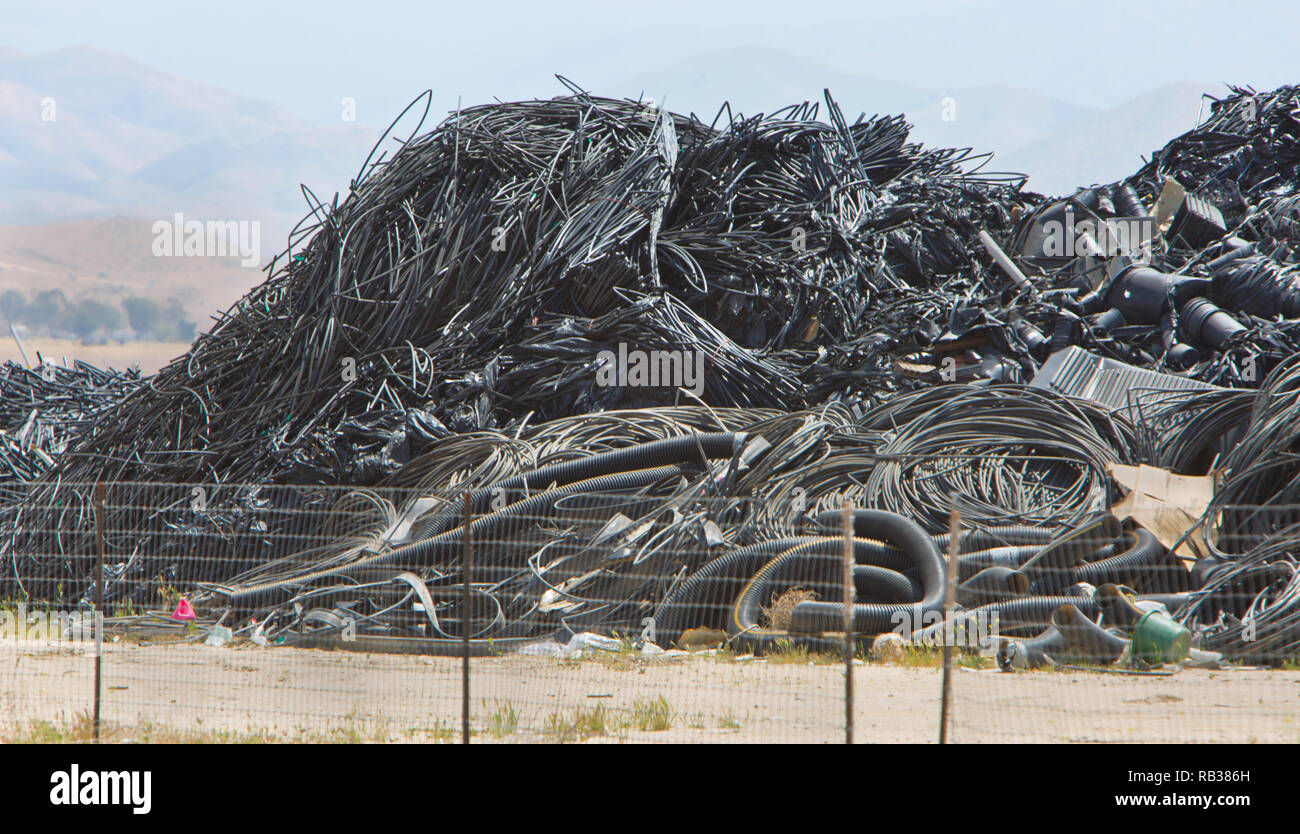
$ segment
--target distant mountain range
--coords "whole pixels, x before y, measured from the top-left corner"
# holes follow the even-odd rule
[[[348,188],[381,129],[341,120],[332,126],[306,122],[273,105],[235,95],[214,86],[172,75],[110,52],[84,46],[36,55],[0,47],[0,224],[18,228],[53,223],[48,229],[0,229],[0,291],[32,279],[67,284],[67,290],[111,297],[130,291],[185,293],[196,321],[232,302],[261,276],[226,260],[148,259],[147,252],[123,254],[122,240],[148,243],[150,223],[182,213],[189,219],[260,221],[263,262],[283,247],[286,233],[308,210],[299,187],[303,183],[325,201]],[[767,112],[804,100],[819,100],[828,87],[850,120],[860,113],[906,113],[920,142],[995,152],[989,170],[1028,172],[1032,189],[1054,194],[1131,173],[1146,154],[1195,124],[1203,92],[1225,93],[1223,86],[1188,82],[1143,92],[1121,105],[1101,110],[1017,87],[995,86],[936,89],[849,71],[779,49],[739,46],[671,61],[655,72],[612,80],[612,87],[580,75],[592,56],[576,56],[569,66],[519,68],[495,81],[503,94],[559,95],[565,90],[550,74],[557,71],[603,96],[653,97],[671,109],[712,120],[725,99],[735,112]]]
[[[795,102],[820,99],[827,87],[849,119],[860,113],[904,114],[913,125],[912,138],[931,146],[964,147],[994,154],[988,169],[1030,174],[1029,188],[1048,194],[1071,193],[1075,188],[1118,179],[1136,170],[1151,151],[1196,125],[1205,92],[1220,98],[1228,92],[1224,85],[1189,81],[1136,92],[1134,99],[1101,110],[1023,88],[993,85],[931,89],[849,72],[781,50],[761,47],[740,47],[702,54],[670,65],[657,72],[630,77],[616,87],[617,95],[664,97],[670,110],[695,112],[706,121],[712,119],[725,99],[735,112],[768,112]]]
[[[1210,102],[1203,97],[1206,92],[1220,99],[1229,92],[1225,86],[1183,82],[1163,86],[1144,93],[1118,106],[1093,113],[998,155],[1001,168],[1031,173],[1030,187],[1045,193],[1069,193],[1078,187],[1114,181],[1131,174],[1170,140],[1194,127],[1202,113],[1208,114]]]
[[[769,112],[782,106],[806,100],[820,100],[827,88],[850,120],[863,112],[870,114],[905,114],[914,127],[913,137],[930,145],[970,147],[982,152],[1017,147],[1049,135],[1094,114],[1091,109],[1024,89],[990,86],[949,89],[931,89],[855,73],[800,58],[786,51],[760,47],[741,47],[699,55],[651,74],[632,77],[617,87],[633,97],[640,91],[656,99],[666,92],[667,106],[676,111],[692,111],[709,121],[725,99],[737,113]]]
[[[278,240],[307,209],[298,186],[304,182],[326,197],[347,185],[376,139],[376,129],[341,122],[334,127],[303,123],[273,105],[238,97],[213,86],[170,75],[112,53],[85,46],[42,55],[0,49],[0,224],[29,224],[118,215],[165,218],[176,212],[203,219],[256,219]]]

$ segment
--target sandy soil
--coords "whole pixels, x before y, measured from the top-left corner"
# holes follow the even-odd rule
[[[572,728],[584,718],[589,742],[840,742],[843,738],[843,674],[838,666],[724,660],[699,655],[649,661],[621,656],[571,661],[516,656],[473,660],[472,672],[473,725],[479,741],[581,740],[585,734]],[[104,720],[121,728],[119,739],[141,725],[192,731],[266,732],[278,739],[455,740],[460,720],[460,660],[291,649],[221,648],[191,645],[149,646],[121,643],[106,647],[104,662]],[[1184,670],[1170,677],[1141,677],[1085,672],[1003,673],[960,669],[954,683],[954,740],[968,742],[1300,742],[1300,672],[1255,670],[1216,671]],[[0,724],[10,733],[37,720],[68,723],[90,706],[94,662],[77,652],[0,640]],[[938,670],[869,663],[855,669],[857,742],[929,743],[936,741],[941,678]],[[658,731],[642,729],[648,703],[661,696],[672,711],[671,727]],[[512,710],[517,718],[512,731],[501,718]]]
[[[31,365],[36,366],[38,350],[44,359],[60,365],[79,359],[102,368],[126,369],[138,365],[144,374],[155,372],[174,358],[186,352],[190,348],[190,343],[145,341],[120,343],[112,342],[102,345],[83,345],[75,339],[23,338],[23,346]],[[22,354],[5,326],[0,325],[0,361],[9,360],[23,362]]]
[[[153,254],[153,222],[159,218],[118,217],[18,226],[0,226],[0,293],[11,288],[27,294],[33,290],[60,289],[68,299],[94,298],[116,306],[131,295],[151,297],[161,302],[174,297],[184,305],[190,318],[206,328],[211,313],[227,308],[248,290],[266,278],[259,266],[242,266],[240,257],[158,257]],[[283,247],[283,236],[265,237],[260,242],[267,256]]]

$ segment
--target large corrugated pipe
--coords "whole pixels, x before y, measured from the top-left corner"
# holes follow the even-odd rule
[[[919,602],[908,605],[870,603],[854,604],[852,614],[852,627],[857,634],[871,635],[894,631],[898,626],[897,614],[908,617],[936,610],[942,611],[945,593],[946,565],[930,536],[915,522],[901,515],[880,510],[859,510],[854,513],[855,528],[868,537],[879,539],[895,546],[905,554],[916,571],[925,594]],[[842,630],[843,603],[805,601],[794,607],[790,629],[792,633],[809,634]]]
[[[493,500],[501,496],[513,501],[518,493],[530,493],[553,486],[561,486],[603,475],[680,463],[704,463],[708,460],[731,458],[740,452],[748,438],[748,434],[731,432],[713,432],[686,435],[644,443],[544,466],[471,491],[472,510],[476,515],[488,512]],[[412,539],[427,539],[460,522],[462,509],[459,503],[454,502],[445,509],[434,513],[416,525]]]
[[[725,553],[707,562],[668,593],[654,614],[656,638],[667,646],[675,643],[685,631],[691,628],[725,628],[728,614],[737,599],[756,573],[776,557],[797,546],[818,543],[817,553],[841,553],[843,538],[827,536],[796,536],[760,542]],[[855,564],[854,578],[860,594],[900,593],[905,583],[910,589],[917,584],[900,573],[911,567],[911,562],[897,549],[884,547],[880,542],[855,538],[853,543]]]
[[[834,639],[804,634],[796,635],[790,631],[764,627],[759,624],[765,601],[770,599],[777,581],[800,585],[825,598],[833,598],[840,587],[843,539],[826,538],[794,546],[768,562],[748,581],[732,607],[727,623],[726,631],[732,646],[744,651],[767,654],[784,641],[792,645],[818,650],[829,650],[842,645],[842,637]]]
[[[330,577],[344,577],[379,567],[421,568],[433,565],[441,556],[452,562],[460,559],[464,528],[456,528],[401,547],[356,559],[349,563],[299,574],[279,581],[238,588],[210,588],[214,593],[224,596],[233,604],[243,608],[259,605],[290,588],[297,588],[319,579]],[[505,525],[536,516],[553,507],[555,501],[564,496],[586,492],[601,493],[642,488],[684,474],[689,468],[681,463],[628,472],[620,472],[579,481],[530,496],[492,513],[474,518],[470,525],[471,540],[487,540],[498,534]],[[480,555],[477,564],[486,567],[492,565],[489,551]]]

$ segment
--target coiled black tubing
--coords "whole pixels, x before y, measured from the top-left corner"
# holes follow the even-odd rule
[[[1074,570],[1074,580],[1098,586],[1108,583],[1136,585],[1140,583],[1144,585],[1143,591],[1171,593],[1187,590],[1187,571],[1170,558],[1167,550],[1154,535],[1140,528],[1127,534],[1130,547],[1118,555],[1079,566]]]
[[[839,569],[825,560],[827,554],[841,554],[844,539],[832,537],[800,536],[768,540],[731,551],[706,563],[668,593],[654,615],[657,637],[670,643],[675,642],[686,629],[697,627],[724,629],[730,609],[754,576],[775,558],[800,546],[815,545],[808,555],[824,557],[819,561],[809,560],[804,583],[821,587],[823,593],[840,593]],[[855,564],[854,579],[860,593],[885,593],[902,591],[903,582],[911,589],[917,584],[901,574],[912,565],[900,551],[882,548],[879,542],[855,539],[853,543]]]
[[[999,633],[1013,632],[1030,627],[1041,627],[1051,624],[1053,614],[1062,605],[1071,604],[1090,618],[1097,617],[1100,610],[1095,601],[1089,597],[1053,596],[1031,596],[978,606],[958,612],[953,617],[954,627],[968,627],[980,621],[991,624],[996,622]],[[926,642],[941,634],[942,623],[913,632],[912,639],[917,642]]]
[[[744,433],[713,432],[684,435],[640,444],[544,466],[501,481],[491,486],[471,491],[471,504],[475,514],[486,512],[496,497],[503,496],[508,499],[521,491],[526,494],[552,485],[559,486],[604,475],[677,463],[702,462],[708,459],[728,458],[740,451],[747,437]],[[462,509],[456,505],[421,522],[416,531],[416,538],[428,538],[459,522]]]
[[[877,634],[892,631],[898,626],[896,615],[921,614],[942,609],[945,594],[946,566],[930,536],[915,522],[903,516],[883,510],[860,510],[855,515],[855,527],[866,534],[892,544],[905,554],[917,572],[924,594],[921,600],[909,605],[874,603],[854,604],[852,612],[852,628],[858,634]],[[792,633],[811,634],[842,629],[843,603],[805,601],[794,606],[790,629]]]

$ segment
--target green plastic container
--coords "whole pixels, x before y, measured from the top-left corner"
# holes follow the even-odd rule
[[[1141,618],[1133,630],[1133,653],[1136,658],[1152,665],[1167,663],[1179,663],[1185,660],[1190,652],[1191,632],[1163,611],[1150,611]]]

